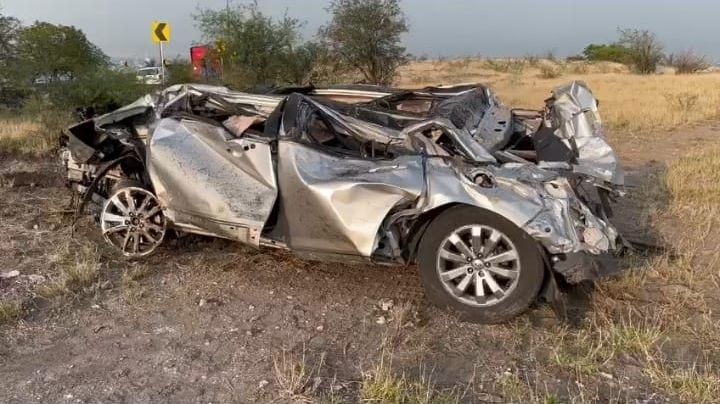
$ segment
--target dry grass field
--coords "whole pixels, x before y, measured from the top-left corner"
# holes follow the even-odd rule
[[[622,259],[623,275],[597,283],[593,290],[572,292],[568,321],[559,321],[545,305],[505,325],[483,326],[461,323],[449,314],[424,306],[416,275],[410,270],[308,263],[286,255],[251,251],[221,241],[175,242],[142,263],[128,263],[107,251],[90,222],[78,228],[74,239],[61,203],[68,194],[60,185],[3,187],[2,179],[27,175],[28,182],[51,176],[51,165],[15,156],[46,153],[49,143],[31,139],[44,132],[38,123],[12,117],[0,122],[0,264],[14,265],[23,273],[42,275],[45,280],[19,292],[0,286],[0,402],[33,400],[306,402],[429,403],[501,402],[566,403],[623,402],[720,403],[720,231],[720,129],[720,74],[635,76],[615,64],[559,63],[539,60],[493,61],[469,60],[416,62],[402,69],[397,85],[405,87],[472,82],[489,83],[507,105],[538,109],[553,87],[573,79],[586,80],[601,100],[601,112],[614,145],[632,141],[642,146],[641,154],[619,148],[631,185],[616,209],[618,228],[661,249],[631,254]]]
[[[506,61],[471,59],[415,62],[401,69],[398,84],[403,87],[420,87],[430,85],[462,83],[482,83],[492,87],[506,105],[536,109],[541,108],[551,89],[558,85],[574,80],[583,80],[587,82],[600,100],[603,119],[617,134],[635,136],[653,131],[673,129],[682,125],[692,124],[720,117],[720,73],[710,73],[691,75],[676,75],[671,72],[646,76],[630,74],[625,66],[606,62],[591,63],[583,62],[555,62],[544,60],[510,60]]]
[[[57,146],[57,136],[59,128],[55,127],[49,129],[45,127],[47,122],[43,121],[39,118],[33,118],[25,116],[8,116],[4,117],[0,114],[0,153],[16,153],[21,155],[34,156],[42,156],[54,150]]]

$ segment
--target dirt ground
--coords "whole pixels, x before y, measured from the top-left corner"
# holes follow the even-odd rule
[[[20,276],[0,281],[0,299],[22,303],[26,313],[18,323],[0,325],[0,402],[293,402],[298,401],[357,402],[364,377],[383,360],[391,361],[393,372],[414,380],[431,380],[435,390],[454,392],[462,402],[673,402],[644,377],[641,365],[630,355],[584,378],[555,365],[553,335],[573,326],[558,319],[548,305],[538,304],[526,314],[508,324],[487,326],[464,323],[425,303],[417,269],[305,262],[287,253],[252,250],[227,241],[190,237],[173,240],[145,261],[127,262],[105,246],[90,218],[81,219],[72,233],[71,192],[64,187],[56,163],[0,156],[0,273],[17,270]],[[628,139],[617,146],[627,168],[629,196],[620,202],[616,224],[632,239],[658,244],[677,235],[676,223],[649,226],[637,190],[681,153],[720,139],[720,124],[709,124],[702,127],[659,137],[649,154],[647,139]],[[56,277],[64,259],[80,251],[93,257],[99,271],[97,282],[60,298],[46,299],[37,292]],[[588,290],[572,292],[571,309],[580,317],[587,315]],[[298,390],[290,378],[299,371],[308,381]],[[693,347],[678,347],[679,356],[692,356]]]

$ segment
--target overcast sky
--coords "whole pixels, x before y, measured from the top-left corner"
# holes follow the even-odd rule
[[[710,56],[715,61],[720,61],[720,0],[496,0],[404,0],[402,4],[410,23],[410,31],[404,41],[411,54],[446,57],[478,55],[491,56],[519,56],[544,53],[551,50],[561,56],[578,53],[590,42],[607,42],[617,38],[617,27],[637,27],[655,32],[670,52],[688,48]],[[1,13],[17,17],[27,25],[38,19],[58,24],[73,25],[83,30],[91,40],[111,56],[119,58],[155,56],[157,51],[150,39],[150,25],[153,20],[166,21],[172,24],[173,36],[167,52],[168,57],[187,56],[191,44],[202,40],[192,18],[198,7],[209,8],[225,8],[224,0],[0,0]],[[329,0],[259,0],[260,9],[278,18],[286,13],[307,22],[302,32],[310,39],[328,18],[325,7]],[[242,0],[231,0],[235,5]]]

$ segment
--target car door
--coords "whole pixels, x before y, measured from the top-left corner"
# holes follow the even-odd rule
[[[169,220],[177,227],[186,231],[228,238],[259,247],[261,233],[277,199],[277,187],[269,140],[260,137],[246,136],[236,138],[219,125],[192,119],[163,119],[158,125],[148,146],[148,168],[157,195]]]
[[[383,221],[394,207],[417,200],[422,188],[422,161],[419,155],[386,156],[378,157],[356,151],[357,139],[346,139],[339,141],[332,138],[335,130],[320,110],[314,109],[309,99],[291,97],[288,100],[278,147],[278,178],[281,202],[280,208],[284,222],[285,243],[294,250],[369,257],[377,247]]]

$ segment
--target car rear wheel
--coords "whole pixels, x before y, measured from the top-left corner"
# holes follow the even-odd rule
[[[140,258],[151,254],[163,241],[166,230],[166,220],[159,203],[155,196],[148,190],[138,187],[124,187],[115,190],[104,205],[100,218],[101,227],[104,238],[111,245],[119,250],[126,256],[130,258]]]
[[[536,241],[510,221],[494,213],[474,207],[460,206],[449,209],[433,220],[424,234],[420,244],[418,257],[422,280],[430,301],[439,306],[453,309],[465,320],[481,323],[495,323],[505,321],[525,311],[537,296],[543,280],[543,261]]]

